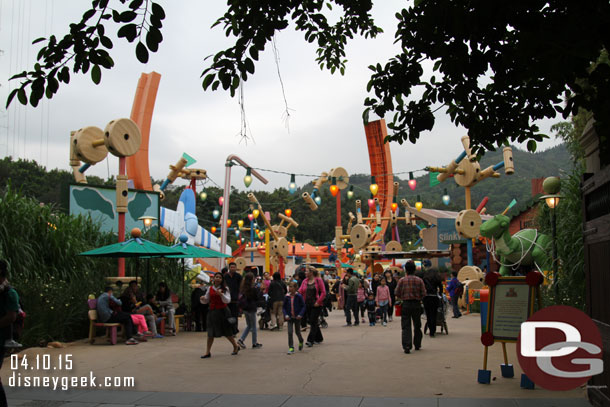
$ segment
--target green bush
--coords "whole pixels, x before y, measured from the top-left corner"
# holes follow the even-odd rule
[[[116,236],[101,231],[99,225],[87,217],[67,215],[48,205],[41,206],[37,200],[25,197],[8,187],[0,192],[0,257],[8,260],[11,284],[18,291],[27,315],[24,329],[20,342],[27,346],[34,346],[50,340],[69,341],[86,337],[88,333],[87,298],[90,294],[99,295],[106,284],[105,277],[117,275],[117,260],[112,258],[97,258],[78,256],[81,252],[116,242]],[[172,290],[180,294],[181,268],[175,260],[165,259],[151,259],[150,287],[155,289],[159,281],[166,281]],[[130,258],[127,262],[128,275],[133,272],[137,260]],[[145,277],[146,260],[140,260],[140,276]],[[187,288],[184,293],[189,296],[191,291]]]

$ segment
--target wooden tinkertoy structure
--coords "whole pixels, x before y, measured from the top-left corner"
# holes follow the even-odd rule
[[[409,205],[405,198],[400,201],[405,209],[405,216],[402,217],[398,216],[398,205],[394,202],[391,208],[390,216],[382,216],[381,209],[378,198],[373,198],[375,211],[365,218],[362,214],[362,204],[360,200],[356,200],[356,217],[351,212],[346,234],[343,234],[342,226],[338,225],[335,229],[335,245],[337,249],[342,249],[344,239],[348,239],[356,251],[361,250],[368,253],[363,253],[360,258],[361,261],[354,263],[354,267],[359,271],[363,271],[366,267],[365,263],[372,261],[371,252],[380,252],[382,249],[379,241],[373,241],[374,230],[378,230],[381,226],[382,222],[388,222],[391,229],[396,226],[398,221],[405,221],[407,225],[411,225],[415,222],[415,218],[409,213]],[[402,246],[398,240],[391,240],[385,246],[385,251],[396,252],[402,251]],[[394,182],[393,188],[394,198],[396,202],[399,186],[398,182]],[[352,227],[353,220],[356,220],[356,225]]]
[[[196,182],[207,178],[207,171],[204,169],[186,168],[188,164],[188,161],[183,155],[175,165],[169,165],[170,171],[168,174],[166,179],[160,186],[156,184],[153,186],[153,190],[160,193],[160,199],[163,200],[165,196],[164,191],[168,185],[174,182],[177,178],[181,178],[190,181],[190,188],[196,193]]]
[[[465,209],[459,212],[455,222],[455,227],[458,234],[467,239],[468,265],[461,269],[469,268],[468,273],[474,272],[479,275],[483,272],[473,265],[472,252],[473,239],[477,238],[482,221],[480,213],[483,209],[483,205],[479,205],[478,210],[472,209],[471,194],[471,188],[483,180],[490,177],[499,178],[500,174],[496,172],[504,166],[506,176],[514,173],[514,167],[512,151],[511,147],[503,147],[503,161],[497,164],[482,170],[476,156],[471,153],[470,144],[470,140],[468,136],[461,137],[463,150],[456,159],[444,167],[427,167],[426,170],[433,172],[438,172],[437,180],[443,182],[452,176],[457,185],[463,187],[465,191]]]
[[[332,168],[329,172],[324,172],[316,179],[312,183],[314,186],[311,196],[308,192],[303,192],[302,196],[303,200],[307,203],[312,211],[318,210],[318,206],[315,201],[315,197],[319,197],[319,191],[323,184],[330,183],[338,188],[337,192],[344,189],[349,185],[349,176],[346,170],[342,167]],[[340,225],[341,212],[340,199],[340,194],[336,193],[332,193],[337,196],[337,217],[338,225]]]
[[[109,152],[119,158],[119,172],[116,183],[116,208],[118,215],[118,242],[125,242],[125,215],[127,211],[128,197],[128,187],[126,171],[126,158],[134,154],[139,150],[142,137],[139,128],[135,122],[127,118],[120,118],[109,122],[103,131],[99,128],[94,126],[84,127],[75,132],[71,132],[70,139],[70,165],[73,169],[75,180],[79,183],[87,183],[84,173],[91,166],[103,160]],[[125,258],[119,258],[118,271],[119,277],[124,277],[125,271]],[[85,163],[81,167],[81,160]]]
[[[298,227],[298,223],[292,218],[281,213],[278,213],[278,217],[281,219],[280,224],[272,225],[265,215],[262,207],[253,193],[248,193],[248,198],[260,213],[266,226],[265,234],[266,238],[265,246],[266,256],[268,260],[281,274],[283,279],[286,260],[288,256],[288,249],[289,243],[286,238],[288,231],[291,226]],[[245,258],[237,262],[239,266],[245,267]],[[273,236],[273,242],[269,243],[269,235]],[[255,250],[257,249],[253,247],[245,249],[246,251]],[[287,226],[283,225],[287,222]]]

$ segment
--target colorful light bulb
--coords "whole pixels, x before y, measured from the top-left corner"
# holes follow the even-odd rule
[[[315,203],[318,205],[320,205],[322,201],[320,197],[321,196],[317,196],[317,194],[314,199]]]
[[[398,204],[395,202],[394,201],[391,205],[391,208],[392,212],[396,212],[397,208],[398,208]]]
[[[331,185],[330,188],[331,195],[334,197],[336,197],[339,191],[339,189],[337,185]]]
[[[260,210],[256,209],[254,209],[252,213],[254,218],[256,218],[254,219],[258,218],[259,214],[260,214]]]
[[[218,219],[220,215],[220,211],[217,209],[215,209],[212,211],[212,215],[215,220],[217,220]]]
[[[246,187],[248,187],[250,186],[252,182],[251,169],[249,168],[247,168],[247,172],[245,176],[244,177],[244,183]]]
[[[292,210],[290,209],[285,209],[285,211],[284,211],[286,216],[291,217],[292,213]]]
[[[350,187],[347,193],[347,199],[352,199],[354,195],[353,189],[353,185],[350,185]]]
[[[290,194],[294,194],[296,192],[297,186],[296,188],[295,175],[293,174],[291,174],[290,182],[289,187],[289,192]]]
[[[200,199],[203,201],[205,201],[207,198],[207,193],[204,191],[202,191],[199,195]]]
[[[444,189],[444,195],[442,197],[442,201],[445,205],[449,205],[450,203],[450,197],[447,192],[447,189]]]
[[[372,195],[375,196],[378,192],[378,188],[379,188],[377,184],[374,176],[372,176],[372,179],[371,184],[369,188]]]
[[[417,210],[417,211],[421,211],[421,210],[423,207],[423,203],[422,203],[419,195],[418,194],[417,199],[415,206]]]
[[[232,223],[231,219],[227,219],[226,223],[228,228],[229,227],[230,227]]]
[[[416,182],[417,183],[413,176],[413,174],[411,171],[409,174],[409,179],[408,183],[409,187],[413,190],[415,190],[416,186]]]
[[[220,206],[223,206],[224,202],[224,197],[220,196],[222,197],[219,197],[218,201]]]
[[[212,226],[211,229],[210,229],[212,233],[216,233],[217,229],[215,226]]]
[[[241,228],[243,227],[244,223],[244,221],[240,219],[237,223],[238,223],[238,227]]]
[[[249,214],[248,215],[248,219],[251,221],[253,221],[254,217],[255,216],[251,213]]]

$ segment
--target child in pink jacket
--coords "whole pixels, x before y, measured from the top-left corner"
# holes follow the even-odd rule
[[[388,305],[390,300],[390,291],[385,278],[380,279],[380,284],[377,288],[376,298],[376,302],[380,309],[382,314],[383,320],[383,326],[387,326],[388,309]]]

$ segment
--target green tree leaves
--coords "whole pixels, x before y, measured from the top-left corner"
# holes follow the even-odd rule
[[[46,41],[46,45],[39,50],[34,70],[24,71],[12,77],[12,80],[20,80],[18,90],[10,93],[7,99],[7,108],[15,98],[24,105],[28,103],[35,107],[44,96],[50,99],[58,92],[60,82],[66,84],[70,83],[70,71],[85,74],[91,70],[90,75],[92,83],[101,84],[102,74],[101,68],[110,69],[114,66],[114,61],[107,50],[113,49],[113,42],[106,34],[105,23],[112,19],[112,23],[119,25],[117,36],[131,43],[137,41],[135,49],[136,58],[142,63],[147,63],[151,52],[157,52],[163,39],[160,29],[166,14],[160,5],[149,0],[134,0],[126,4],[127,0],[119,0],[113,9],[109,10],[109,0],[93,0],[90,9],[85,11],[80,22],[71,24],[68,33],[59,42],[53,34],[48,39],[40,38],[33,41],[34,44]]]

